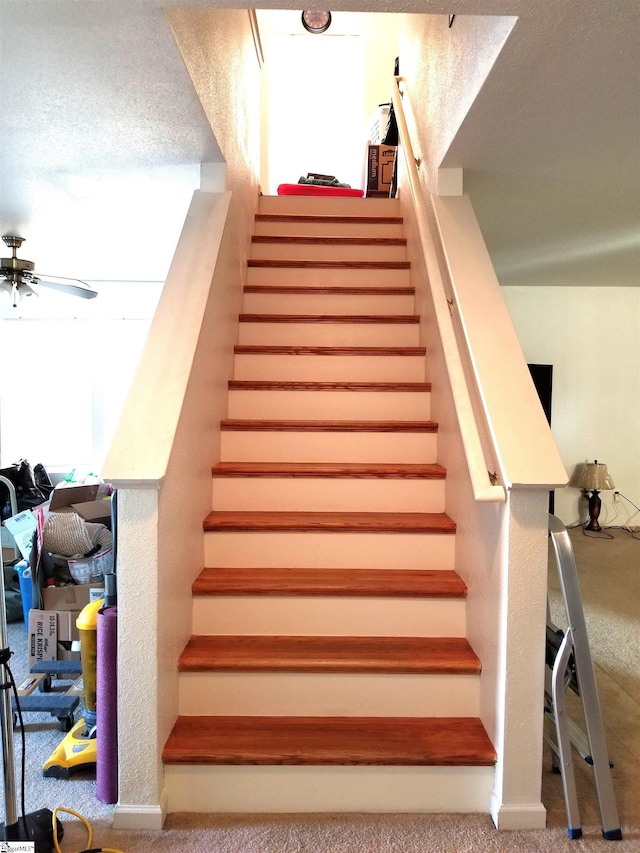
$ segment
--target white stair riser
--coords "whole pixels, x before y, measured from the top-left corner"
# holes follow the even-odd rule
[[[213,508],[217,510],[260,511],[299,511],[320,512],[325,511],[348,512],[444,512],[445,480],[381,479],[349,479],[224,477],[213,477]]]
[[[274,314],[317,314],[330,315],[367,314],[406,315],[414,313],[415,300],[413,294],[387,295],[351,294],[301,293],[284,294],[280,293],[248,293],[243,296],[243,311],[247,313]]]
[[[305,635],[314,636],[430,636],[435,637],[466,636],[466,614],[465,599],[352,597],[330,596],[226,596],[199,596],[194,598],[192,632],[196,635]]]
[[[357,222],[343,223],[329,222],[325,223],[309,222],[302,219],[296,221],[256,221],[254,227],[254,234],[262,236],[304,236],[379,237],[400,238],[404,236],[402,223],[395,224],[385,223]]]
[[[239,327],[239,344],[270,346],[399,346],[403,347],[419,345],[419,325],[415,323],[354,323],[332,322],[306,323],[284,322],[266,323],[240,322]]]
[[[477,716],[479,712],[479,677],[475,675],[348,673],[304,673],[199,672],[179,674],[179,714],[188,716],[201,714],[226,716],[261,714],[267,716]]]
[[[216,766],[169,765],[165,769],[164,780],[169,812],[234,813],[390,813],[488,813],[494,784],[494,767],[473,767],[287,766]]]
[[[279,354],[245,354],[241,353],[235,356],[235,373],[234,378],[242,380],[305,381],[403,382],[408,381],[425,381],[425,355],[332,355],[300,354],[295,355]]]
[[[343,419],[366,420],[428,420],[430,416],[430,392],[376,391],[346,391],[250,390],[230,390],[228,401],[229,418],[248,419]]]
[[[437,433],[431,433],[301,432],[281,431],[234,431],[222,431],[221,438],[221,461],[311,462],[420,463],[435,463],[437,456]]]
[[[247,273],[247,284],[254,285],[276,284],[283,285],[319,286],[387,286],[406,287],[411,286],[409,269],[378,269],[329,268],[315,267],[310,268],[298,267],[249,267]]]
[[[256,259],[315,260],[378,261],[406,261],[406,245],[366,244],[343,244],[334,242],[318,243],[275,242],[253,242],[250,257]]]
[[[258,531],[252,532],[210,531],[205,534],[205,565],[212,567],[264,567],[363,568],[454,569],[455,536],[451,534],[433,534],[346,532]]]
[[[366,199],[342,197],[278,196],[263,195],[259,197],[258,212],[262,214],[280,214],[358,216],[399,216],[399,199],[375,198]]]

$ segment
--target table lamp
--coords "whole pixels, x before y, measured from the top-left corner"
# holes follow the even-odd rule
[[[615,489],[615,485],[608,471],[606,464],[595,461],[591,463],[585,463],[575,482],[575,486],[580,489],[591,492],[588,505],[589,519],[584,529],[597,532],[602,531],[598,520],[601,508],[601,500],[599,496],[599,491]]]

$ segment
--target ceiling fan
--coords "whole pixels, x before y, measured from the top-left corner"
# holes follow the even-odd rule
[[[98,294],[84,282],[80,280],[54,276],[43,278],[34,274],[35,265],[31,261],[19,259],[16,253],[24,241],[22,237],[6,235],[1,238],[7,246],[12,249],[12,258],[0,258],[0,290],[5,290],[9,295],[15,308],[20,298],[37,294],[37,290],[33,286],[42,286],[55,289],[87,299],[95,298]]]

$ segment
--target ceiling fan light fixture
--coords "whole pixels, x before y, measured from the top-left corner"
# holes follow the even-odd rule
[[[303,11],[301,16],[302,24],[305,30],[312,34],[320,34],[326,32],[331,25],[332,17],[330,11]]]
[[[8,258],[0,258],[0,287],[9,294],[14,308],[22,296],[39,295],[32,285],[45,286],[71,295],[89,299],[95,298],[98,294],[84,281],[56,276],[50,276],[51,281],[44,280],[41,273],[37,278],[34,272],[35,266],[33,262],[18,258],[17,251],[25,240],[21,237],[10,235],[5,235],[1,238],[5,244],[12,249],[12,256]]]
[[[32,295],[36,292],[27,285],[18,286],[18,282],[7,280],[0,282],[0,288],[6,292],[14,309],[18,304],[23,296]],[[24,292],[27,288],[29,292]]]

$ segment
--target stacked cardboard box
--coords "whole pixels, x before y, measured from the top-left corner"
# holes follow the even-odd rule
[[[393,181],[397,149],[396,146],[382,145],[368,145],[366,193],[367,197],[378,196],[389,196]]]
[[[42,589],[44,610],[31,609],[29,613],[28,638],[28,648],[29,668],[36,662],[50,660],[80,660],[80,652],[72,650],[72,644],[79,639],[79,632],[76,625],[76,620],[83,607],[87,605],[95,594],[101,596],[103,584],[84,584],[57,587],[51,586]],[[91,592],[98,589],[97,593]]]

